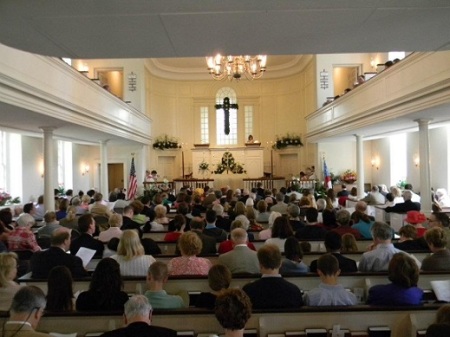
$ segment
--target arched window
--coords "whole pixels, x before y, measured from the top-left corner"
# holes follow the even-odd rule
[[[220,109],[216,109],[216,137],[217,145],[234,145],[238,143],[238,136],[237,113],[237,108],[229,108],[229,119],[230,131],[228,135],[225,134],[225,113],[223,108],[218,108]],[[216,95],[216,104],[223,105],[224,100],[227,96],[230,100],[230,104],[237,104],[237,100],[235,91],[231,88],[227,87],[222,87],[224,88],[219,89]]]

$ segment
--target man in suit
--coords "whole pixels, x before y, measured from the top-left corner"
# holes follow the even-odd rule
[[[71,272],[73,278],[87,276],[87,272],[83,266],[82,261],[79,257],[68,254],[65,252],[70,249],[71,239],[70,230],[63,228],[59,228],[53,232],[51,239],[51,246],[49,249],[39,252],[34,253],[31,259],[31,269],[33,278],[40,278],[44,279],[48,278],[48,275],[52,268],[56,266],[66,266]]]
[[[217,216],[215,211],[211,209],[212,210],[207,210],[206,215],[206,220],[207,224],[204,230],[203,231],[204,234],[212,237],[215,238],[216,242],[222,242],[226,240],[227,238],[227,234],[223,229],[216,227],[216,224]]]
[[[361,199],[361,201],[363,201],[367,203],[369,205],[381,205],[385,204],[386,200],[384,196],[384,195],[381,194],[377,185],[373,185],[375,186],[372,186],[371,190],[365,198]]]
[[[224,211],[224,207],[220,204],[214,204],[212,208],[216,213],[216,227],[217,227],[227,232],[229,232],[231,223],[230,219],[223,216]]]
[[[176,337],[177,333],[175,330],[151,325],[152,307],[144,295],[135,295],[126,302],[124,306],[124,319],[125,327],[107,332],[101,335],[101,337],[127,337],[131,336],[150,337]]]
[[[132,207],[130,206],[125,206],[123,210],[123,223],[120,230],[133,229],[137,231],[138,231],[139,237],[142,238],[143,236],[143,232],[140,224],[133,220],[132,220],[134,216],[134,211]]]
[[[286,215],[288,212],[288,203],[287,205],[284,201],[284,194],[280,193],[277,193],[275,197],[276,201],[276,204],[271,206],[270,211],[273,212],[278,212],[282,214],[282,215]]]
[[[200,217],[193,217],[190,222],[191,227],[191,231],[198,235],[202,242],[202,248],[200,256],[204,255],[217,254],[216,240],[212,237],[204,234],[203,232],[205,224],[203,219]],[[176,254],[180,256],[180,250],[177,244],[176,250]]]
[[[251,300],[254,309],[296,308],[303,306],[302,296],[299,288],[295,285],[283,279],[279,273],[279,269],[281,265],[281,253],[278,247],[272,244],[266,244],[259,249],[257,254],[262,277],[256,281],[246,284],[243,288]]]
[[[9,319],[6,323],[2,324],[2,328],[0,334],[3,337],[52,337],[48,334],[44,333],[40,333],[35,330],[44,312],[46,305],[45,295],[41,289],[35,286],[24,286],[14,295],[11,306]]]
[[[340,191],[337,193],[337,197],[348,197],[350,193],[349,192],[347,189],[346,185],[344,184],[342,184],[341,187],[341,191]]]
[[[385,210],[388,213],[392,212],[397,213],[405,213],[412,210],[416,211],[420,211],[421,207],[421,206],[419,202],[413,202],[412,199],[412,192],[408,190],[404,190],[403,196],[404,202],[402,203],[395,204],[394,206],[390,207],[386,207]]]
[[[356,261],[345,257],[340,253],[342,241],[340,234],[334,231],[330,231],[325,234],[324,244],[327,251],[336,257],[339,263],[339,268],[343,273],[356,272],[358,271]],[[318,260],[312,260],[310,267],[310,272],[317,272],[317,264]]]
[[[238,273],[250,273],[255,274],[260,272],[258,258],[256,252],[250,249],[247,245],[247,233],[244,229],[240,228],[235,228],[231,233],[231,238],[234,247],[233,250],[224,254],[220,255],[218,261],[228,267],[233,274]]]
[[[70,251],[72,255],[76,255],[81,246],[82,247],[92,249],[96,251],[94,258],[102,258],[103,253],[104,249],[104,244],[100,241],[93,238],[93,232],[94,234],[96,229],[95,224],[95,220],[91,214],[83,214],[78,220],[78,225],[80,236],[72,241],[70,247]]]

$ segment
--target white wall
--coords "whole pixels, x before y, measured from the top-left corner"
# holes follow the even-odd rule
[[[210,125],[215,123],[215,111],[214,107],[216,92],[224,86],[230,87],[236,91],[239,106],[247,104],[254,106],[254,114],[255,122],[253,136],[261,142],[265,147],[267,142],[275,141],[276,135],[282,136],[288,133],[296,133],[301,135],[303,141],[306,130],[305,116],[316,109],[315,98],[315,64],[312,59],[303,71],[295,75],[279,79],[263,79],[255,81],[221,82],[208,80],[202,81],[178,81],[159,78],[148,72],[147,87],[148,94],[147,98],[149,114],[153,121],[152,128],[152,134],[156,137],[163,134],[176,137],[180,143],[187,144],[185,152],[185,167],[192,167],[192,155],[190,150],[195,143],[200,143],[199,118],[199,106],[208,106],[210,115]],[[306,144],[299,151],[298,173],[316,162],[316,144]],[[158,156],[161,152],[150,147],[149,166],[157,170]],[[210,141],[211,147],[216,147],[214,134],[211,132],[216,128],[210,127]],[[265,156],[264,167],[270,167],[270,155]],[[274,173],[278,175],[279,163],[275,163]],[[242,146],[245,138],[241,134],[242,142],[237,146]],[[244,113],[240,108],[238,114]]]
[[[144,60],[140,59],[102,59],[100,60],[73,60],[72,65],[75,69],[80,70],[84,67],[88,66],[88,77],[92,79],[96,77],[95,75],[96,69],[111,69],[118,68],[123,69],[123,100],[132,102],[129,104],[138,110],[146,113],[145,92],[145,73]],[[132,72],[137,76],[136,80],[137,82],[136,91],[133,92],[128,90],[128,75]]]
[[[371,58],[370,54],[364,54],[357,53],[353,54],[321,54],[316,56],[316,70],[318,80],[319,78],[319,73],[324,70],[328,72],[329,85],[327,89],[323,89],[320,87],[320,83],[319,79],[316,83],[317,97],[317,106],[321,107],[323,103],[327,100],[327,97],[334,97],[333,68],[335,66],[342,65],[340,66],[351,65],[362,65],[362,72],[368,72],[372,71],[370,63]]]
[[[449,159],[450,161],[449,146],[450,136],[449,127],[432,128],[429,132],[430,150],[430,166],[431,186],[435,190],[438,188],[444,188],[448,191],[450,190],[449,181]]]
[[[38,196],[44,193],[44,178],[41,176],[43,167],[43,139],[29,136],[22,136],[22,169],[23,191],[23,202],[25,203],[31,200],[36,200]],[[53,178],[56,183],[57,181],[57,173],[55,169]],[[53,158],[57,158],[55,150]],[[56,168],[56,163],[53,164]],[[56,149],[56,142],[55,147]]]

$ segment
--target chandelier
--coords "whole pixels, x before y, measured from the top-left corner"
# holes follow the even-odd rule
[[[257,79],[263,76],[266,69],[266,65],[267,55],[259,55],[252,57],[248,55],[242,56],[223,56],[218,54],[214,57],[206,57],[206,60],[209,72],[215,80],[221,80],[226,78],[229,80],[240,80],[243,74],[248,79]]]

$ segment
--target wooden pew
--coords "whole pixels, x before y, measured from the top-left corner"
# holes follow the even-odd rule
[[[366,273],[359,272],[355,273],[342,274],[339,278],[339,283],[348,289],[354,290],[359,288],[365,293],[370,286],[389,283],[388,277],[386,272],[372,273]],[[194,292],[206,292],[210,291],[207,280],[207,276],[171,276],[165,287],[166,291],[170,293],[177,293],[181,291]],[[319,282],[319,277],[313,273],[309,273],[304,275],[286,276],[285,279],[294,284],[302,290],[307,291],[318,286]],[[124,291],[130,294],[145,292],[147,287],[145,277],[123,277],[124,283]],[[431,289],[430,280],[448,280],[450,273],[446,272],[421,272],[419,279],[419,287],[425,290]],[[231,287],[241,288],[246,284],[260,277],[258,275],[234,275],[232,280]],[[25,285],[34,285],[39,287],[45,292],[47,292],[47,280],[31,279],[29,274],[19,278],[19,283]],[[74,291],[84,291],[88,289],[91,278],[75,279],[73,285]]]
[[[309,266],[311,262],[318,259],[322,255],[326,252],[310,252],[308,253],[304,253],[303,262]],[[167,263],[173,258],[178,256],[174,254],[163,254],[161,255],[154,255],[155,259],[162,262]],[[355,260],[358,264],[364,252],[353,252],[351,253],[347,253],[341,254],[346,257]],[[412,252],[417,259],[422,262],[424,258],[431,254],[427,252]],[[87,267],[88,271],[94,271],[96,266],[100,260],[98,259],[94,259],[90,261]],[[208,255],[203,257],[208,259],[214,264],[218,263],[218,255]]]
[[[365,305],[342,307],[304,307],[296,309],[272,310],[255,310],[246,325],[246,329],[255,329],[259,337],[264,337],[270,334],[283,334],[287,331],[302,331],[308,328],[323,328],[330,329],[336,324],[340,324],[342,329],[348,329],[352,331],[367,331],[369,326],[389,326],[392,332],[391,337],[411,337],[416,336],[416,331],[425,329],[434,321],[436,312],[440,304],[426,304],[422,306],[394,307],[377,307]],[[87,333],[109,331],[123,326],[123,318],[122,313],[115,312],[109,313],[73,312],[75,313],[45,313],[38,326],[39,331],[66,333],[78,332],[78,336],[83,336]],[[211,310],[189,308],[181,310],[154,310],[152,324],[171,328],[180,331],[192,331],[196,334],[216,334],[224,332]],[[3,312],[0,316],[2,320],[6,319],[7,315]]]
[[[156,241],[161,250],[163,255],[171,255],[175,254],[176,247],[176,243],[170,242],[160,241]],[[309,241],[311,245],[311,252],[326,252],[325,246],[323,241],[319,240],[320,241]],[[367,250],[367,247],[373,242],[370,240],[357,240],[358,251],[363,252]],[[264,245],[265,241],[261,240],[256,240],[252,242],[257,250]],[[144,237],[150,237],[144,235]],[[217,244],[218,249],[219,244]]]

